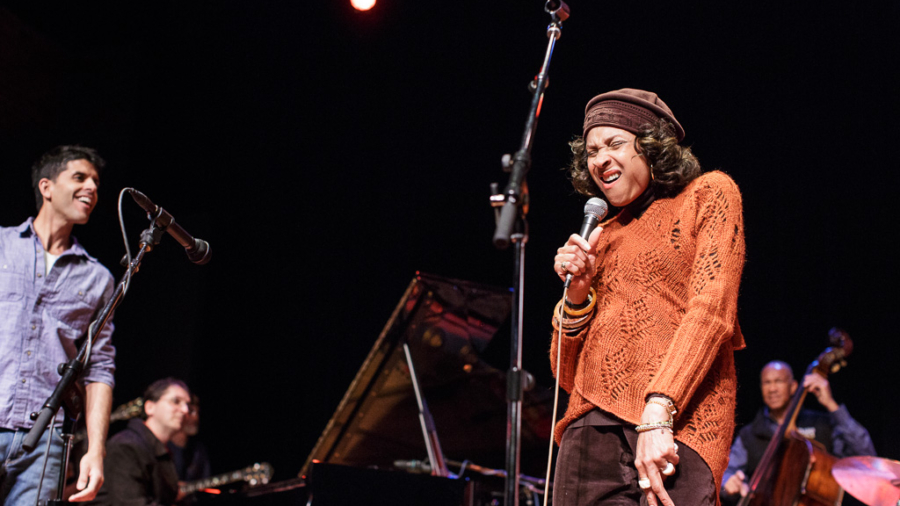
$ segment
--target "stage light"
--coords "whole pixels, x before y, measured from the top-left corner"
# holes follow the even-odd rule
[[[351,5],[356,9],[362,11],[366,11],[372,8],[377,0],[351,0]]]

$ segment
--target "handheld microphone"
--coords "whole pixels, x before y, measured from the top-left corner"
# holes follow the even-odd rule
[[[587,240],[593,231],[603,219],[606,215],[608,211],[608,203],[601,198],[593,197],[585,204],[584,211],[585,216],[579,234],[580,236]],[[568,288],[574,276],[570,272],[566,277],[564,287]]]
[[[162,208],[156,205],[144,194],[132,188],[127,189],[137,204],[153,217],[157,217],[160,221],[164,223],[166,232],[170,235],[180,244],[184,247],[189,260],[196,264],[202,265],[208,262],[211,256],[210,249],[208,242],[195,238],[181,227],[169,213]]]

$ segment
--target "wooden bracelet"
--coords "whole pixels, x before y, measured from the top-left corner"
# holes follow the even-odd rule
[[[565,313],[572,316],[582,316],[591,312],[592,312],[596,305],[596,295],[595,291],[593,287],[591,287],[589,292],[588,299],[589,301],[587,306],[581,309],[570,309],[566,303],[565,307]],[[560,304],[562,304],[566,301],[562,300],[561,299]],[[557,313],[558,315],[558,308]]]
[[[562,322],[564,327],[568,326],[576,325],[580,323],[585,322],[593,317],[593,313],[589,312],[577,318],[569,318],[563,317]],[[561,311],[562,299],[555,307],[553,316],[554,320],[559,320],[559,316]],[[565,311],[564,315],[569,316],[574,316]]]
[[[572,315],[565,311],[562,321],[564,324],[569,323],[574,324],[579,323],[585,321],[589,319],[594,315],[590,312],[580,316],[576,315]],[[560,318],[562,300],[555,306],[553,318],[558,319]],[[578,316],[573,318],[572,316]]]
[[[570,325],[568,326],[564,324],[562,327],[562,330],[570,334],[575,334],[581,331],[587,327],[588,320],[579,325]],[[555,318],[553,318],[551,323],[553,328],[558,331],[560,328],[559,321]]]
[[[563,318],[561,322],[563,327],[571,327],[580,326],[585,323],[594,315],[589,314],[582,317],[575,319]],[[558,321],[556,317],[553,318]]]
[[[576,310],[585,308],[586,307],[590,304],[590,300],[587,300],[579,304],[577,304],[571,303],[567,298],[565,301],[566,307]]]

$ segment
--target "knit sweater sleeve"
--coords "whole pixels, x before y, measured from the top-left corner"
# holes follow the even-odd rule
[[[580,354],[586,330],[583,330],[577,334],[573,335],[568,335],[564,332],[562,336],[562,345],[561,350],[558,345],[560,337],[559,332],[554,330],[552,334],[551,341],[550,359],[552,371],[554,376],[559,375],[559,382],[561,387],[566,391],[571,393],[574,387],[574,383],[579,354]],[[562,365],[561,368],[558,363],[558,354],[560,354],[559,361]]]
[[[745,255],[741,196],[735,183],[723,173],[713,172],[705,175],[692,190],[691,197],[695,216],[682,216],[683,220],[694,220],[693,231],[695,250],[689,281],[689,296],[682,319],[663,357],[660,368],[649,384],[645,394],[658,393],[673,399],[679,411],[683,411],[715,360],[720,346],[735,334],[738,291]]]

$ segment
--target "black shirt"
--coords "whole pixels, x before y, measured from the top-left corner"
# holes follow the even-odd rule
[[[179,447],[170,440],[166,445],[172,455],[173,460],[179,480],[185,482],[193,482],[204,478],[208,478],[211,474],[211,468],[210,463],[205,445],[201,442],[197,441],[195,437],[190,437],[184,447]]]
[[[131,419],[126,428],[111,438],[107,443],[107,455],[104,461],[104,470],[105,480],[96,498],[91,504],[102,506],[131,506],[170,505],[174,503],[178,493],[178,480],[170,452],[154,435],[141,420]]]

